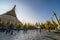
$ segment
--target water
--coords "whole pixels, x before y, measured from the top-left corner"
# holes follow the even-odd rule
[[[5,32],[0,32],[0,40],[56,40],[53,38],[51,38],[49,37],[53,35],[49,35],[53,33],[50,33],[44,30],[43,29],[41,33],[39,30],[28,30],[26,31],[22,30],[18,31],[20,32],[14,31],[12,36],[10,33],[6,34]],[[49,34],[48,35],[48,33],[49,33]],[[54,35],[54,37],[55,37],[55,36]],[[58,36],[57,35],[57,37],[58,37]],[[59,35],[59,37],[60,37],[60,36]]]

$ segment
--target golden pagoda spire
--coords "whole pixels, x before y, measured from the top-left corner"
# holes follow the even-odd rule
[[[16,10],[16,5],[14,5],[14,7],[9,11],[2,15],[9,15],[15,17],[16,17],[15,8]]]

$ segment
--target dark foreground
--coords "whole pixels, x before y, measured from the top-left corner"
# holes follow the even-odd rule
[[[60,40],[60,34],[58,33],[49,32],[44,29],[42,29],[41,33],[40,30],[29,30],[25,31],[27,30],[23,31],[25,30],[20,30],[19,32],[15,31],[13,31],[13,35],[9,34],[11,33],[6,34],[5,32],[0,32],[0,40]]]

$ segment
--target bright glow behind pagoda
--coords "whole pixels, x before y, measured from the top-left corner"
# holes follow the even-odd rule
[[[33,1],[35,0],[25,0],[27,1],[23,0],[0,0],[0,14],[4,13],[11,9],[12,9],[12,8],[16,3],[16,13],[19,20],[23,22],[28,22],[32,23],[39,22],[45,22],[46,20],[50,20],[50,18],[52,14],[49,13],[52,13],[53,10],[57,12],[55,13],[59,13],[57,15],[60,16],[59,14],[60,13],[59,9],[60,11],[60,1],[56,0],[58,1],[54,0],[45,0],[47,1],[41,0],[36,1],[38,0]]]
[[[16,13],[16,14],[19,20],[23,22],[28,22],[33,23],[37,22],[38,19],[36,15],[33,15],[37,12],[33,12],[35,11],[29,6],[25,3],[21,2],[20,3],[17,1],[10,1],[12,0],[9,1],[7,0],[7,3],[5,0],[3,1],[1,0],[0,3],[0,14],[2,14],[12,9],[12,8],[16,3],[16,11],[15,9]]]

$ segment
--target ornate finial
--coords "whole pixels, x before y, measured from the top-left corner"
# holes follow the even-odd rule
[[[15,10],[16,6],[17,5],[14,5],[13,10]]]
[[[14,5],[14,7],[9,11],[2,15],[8,15],[16,17],[15,9],[16,5]]]
[[[53,15],[57,15],[56,14],[53,10]]]

